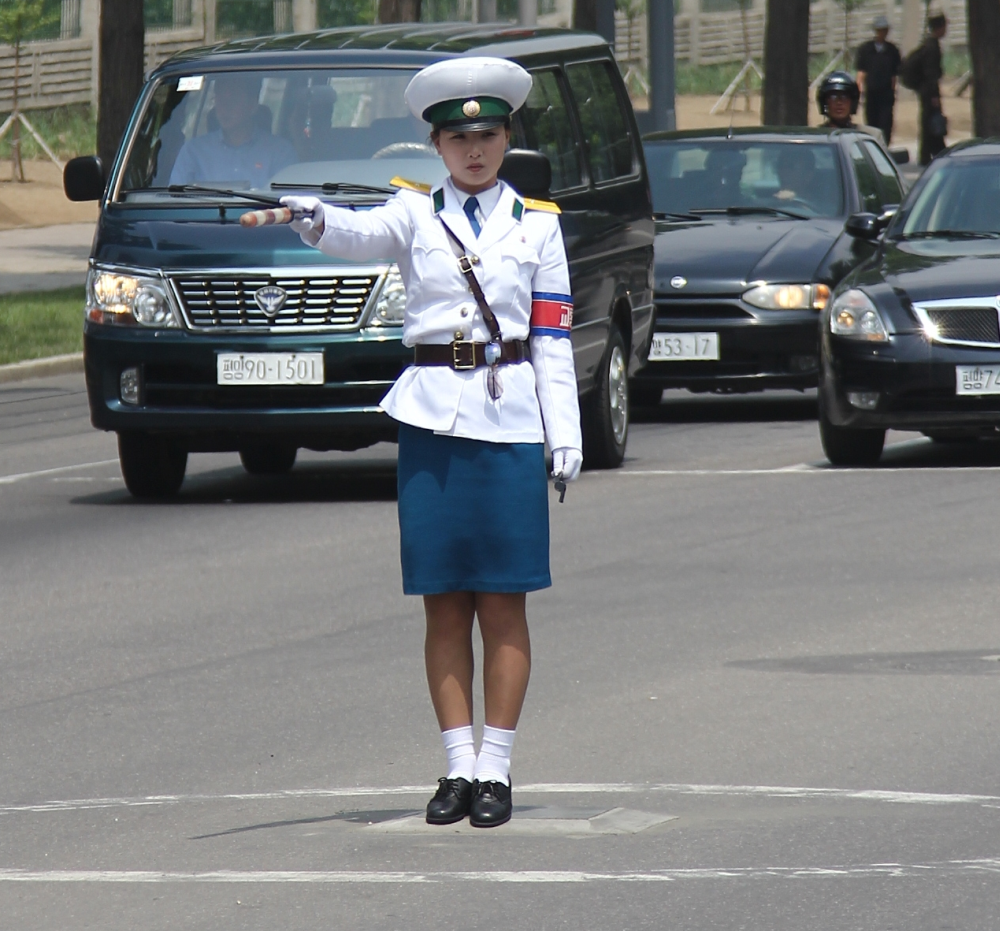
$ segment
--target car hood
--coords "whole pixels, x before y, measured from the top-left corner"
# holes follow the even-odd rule
[[[963,297],[991,297],[1000,294],[1000,240],[915,240],[886,242],[883,252],[880,270],[882,278],[897,292],[904,294],[913,302]]]
[[[227,205],[226,221],[220,221],[218,208],[142,209],[138,208],[112,209],[103,212],[95,235],[93,257],[96,262],[164,271],[295,266],[360,264],[330,257],[306,245],[288,225],[245,229],[239,225],[239,216],[253,205]],[[381,262],[369,262],[364,265],[390,264],[392,259]]]
[[[750,217],[713,217],[695,221],[658,221],[655,244],[656,290],[659,294],[682,296],[739,294],[750,281],[788,282],[810,282],[828,252],[843,230],[843,219],[792,220],[754,216]],[[671,278],[684,278],[687,283],[680,288],[670,286]]]

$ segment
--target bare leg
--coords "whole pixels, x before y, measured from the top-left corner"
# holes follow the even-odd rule
[[[425,662],[427,678],[432,702],[442,731],[471,724],[473,715],[472,692],[474,669],[472,630],[476,604],[474,594],[469,592],[451,592],[442,594],[424,596],[426,621]]]
[[[475,607],[484,644],[484,666],[485,724],[510,731],[516,728],[526,692],[530,673],[530,641],[526,618],[526,597],[524,593],[475,593]]]

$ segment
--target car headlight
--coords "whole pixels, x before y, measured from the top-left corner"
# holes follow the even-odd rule
[[[851,289],[839,295],[834,301],[830,310],[830,332],[836,335],[862,340],[883,342],[888,340],[888,332],[883,320],[874,304],[868,296],[858,289]]]
[[[369,322],[373,326],[398,326],[403,325],[406,299],[405,289],[402,278],[397,266],[393,265],[387,273],[377,301]]]
[[[830,295],[830,288],[824,284],[760,284],[751,288],[742,295],[744,301],[758,308],[769,310],[824,310]]]
[[[174,328],[180,326],[179,321],[173,310],[163,282],[159,279],[92,268],[88,275],[86,318],[94,323],[136,325],[158,328]]]

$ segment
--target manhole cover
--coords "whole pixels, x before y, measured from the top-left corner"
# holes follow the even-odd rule
[[[771,658],[735,661],[725,664],[730,667],[762,671],[834,674],[887,675],[895,674],[976,675],[1000,675],[1000,651],[992,648],[979,650],[924,652],[850,654],[775,659]]]

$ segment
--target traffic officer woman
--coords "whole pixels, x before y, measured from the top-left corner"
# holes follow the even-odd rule
[[[548,506],[543,439],[553,452],[553,474],[572,482],[582,466],[580,418],[570,333],[572,310],[568,270],[556,205],[524,198],[497,177],[510,136],[510,114],[525,102],[533,80],[522,67],[500,58],[468,57],[437,62],[415,74],[404,95],[412,114],[432,124],[431,138],[451,176],[432,188],[397,180],[402,189],[383,206],[356,212],[306,197],[281,198],[301,218],[292,223],[305,242],[328,254],[360,260],[396,260],[406,287],[403,345],[415,347],[415,358],[382,401],[381,407],[399,423],[398,504],[404,593],[423,595],[426,620],[425,660],[428,683],[448,760],[448,771],[427,807],[427,822],[446,825],[466,817],[478,828],[502,824],[511,817],[510,753],[529,678],[530,652],[524,593],[550,586]],[[478,755],[473,740],[473,623],[477,617],[483,641],[485,725]]]

